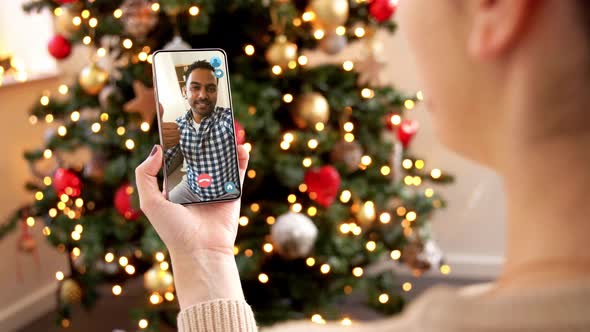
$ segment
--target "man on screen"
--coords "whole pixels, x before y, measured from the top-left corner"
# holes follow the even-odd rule
[[[235,142],[233,118],[230,108],[216,107],[218,80],[214,73],[215,69],[209,62],[202,60],[191,64],[184,74],[185,84],[183,92],[190,106],[186,113],[176,119],[175,123],[163,123],[162,130],[166,164],[169,176],[184,159],[186,166],[186,174],[180,183],[169,191],[169,199],[176,203],[190,203],[237,196],[239,190],[238,167],[235,154]]]

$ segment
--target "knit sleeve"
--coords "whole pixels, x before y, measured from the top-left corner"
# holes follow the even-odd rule
[[[253,313],[249,305],[244,300],[222,299],[209,301],[200,303],[182,310],[177,317],[178,332],[195,332],[199,331],[216,332],[256,332],[257,328]]]

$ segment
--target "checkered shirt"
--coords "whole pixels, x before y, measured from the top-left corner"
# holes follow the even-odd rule
[[[218,198],[223,195],[227,194],[224,187],[225,183],[229,181],[233,182],[238,193],[240,187],[237,159],[235,155],[235,142],[233,118],[230,108],[217,107],[212,114],[202,119],[200,125],[196,130],[192,124],[193,118],[190,108],[184,115],[176,119],[180,133],[180,143],[165,152],[165,158],[168,169],[171,161],[181,152],[186,162],[187,180],[191,190],[205,201]],[[204,173],[210,174],[211,180],[211,185],[205,188],[200,187],[197,183],[198,176]]]

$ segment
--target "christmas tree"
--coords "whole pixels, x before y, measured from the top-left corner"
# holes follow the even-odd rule
[[[431,214],[446,203],[428,184],[449,183],[453,178],[437,169],[430,169],[408,149],[419,125],[405,116],[422,98],[421,93],[406,95],[376,80],[383,64],[370,49],[377,29],[396,30],[392,19],[397,1],[381,0],[291,0],[121,0],[36,0],[25,5],[25,11],[52,10],[57,34],[48,42],[48,52],[58,60],[69,57],[74,44],[86,45],[93,53],[75,82],[65,82],[55,93],[44,93],[31,111],[30,123],[54,123],[55,129],[47,133],[44,147],[24,153],[34,176],[26,185],[34,197],[33,203],[20,208],[0,229],[0,237],[13,230],[20,230],[19,245],[26,253],[37,249],[27,227],[42,221],[45,238],[68,257],[71,269],[55,274],[60,283],[58,321],[67,328],[73,306],[81,304],[90,309],[99,295],[98,285],[110,284],[114,297],[122,293],[128,280],[143,276],[146,295],[145,307],[133,309],[133,317],[141,328],[156,329],[161,320],[172,324],[178,310],[166,248],[139,210],[133,170],[159,141],[152,78],[152,53],[158,49],[221,48],[227,51],[238,142],[248,148],[251,155],[242,200],[241,225],[234,250],[247,300],[253,307],[260,325],[303,317],[319,323],[329,319],[343,319],[336,303],[354,292],[366,294],[367,304],[388,315],[400,311],[403,305],[402,292],[412,286],[400,282],[390,268],[369,270],[368,266],[403,264],[419,274],[431,268],[440,268],[442,273],[449,273],[429,232]],[[328,54],[337,54],[352,42],[365,42],[368,51],[353,60],[310,67],[304,50],[319,49]],[[68,160],[65,155],[84,148],[91,152],[89,160]]]

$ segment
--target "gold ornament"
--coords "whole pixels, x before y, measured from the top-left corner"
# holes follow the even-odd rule
[[[268,62],[272,65],[277,65],[284,69],[288,66],[289,62],[296,60],[297,56],[297,51],[298,49],[296,44],[289,41],[287,39],[284,35],[280,35],[276,37],[274,42],[268,49],[265,54]]]
[[[108,72],[101,68],[94,62],[89,65],[83,68],[79,75],[78,80],[79,83],[85,92],[91,95],[98,95],[104,86],[107,84],[109,76]]]
[[[82,296],[82,290],[78,283],[71,279],[67,279],[62,282],[60,293],[60,299],[64,304],[72,305],[80,303]]]
[[[54,16],[54,22],[55,32],[62,35],[67,38],[71,37],[73,35],[80,29],[80,25],[77,26],[73,24],[73,18],[77,16],[76,10],[73,6],[69,5],[65,5],[60,7],[62,10],[60,16]]]
[[[155,265],[147,271],[144,275],[144,285],[147,290],[154,292],[164,293],[168,291],[172,292],[174,290],[173,275],[168,271],[160,269],[159,266]]]
[[[368,201],[362,204],[355,203],[352,210],[355,210],[355,216],[358,221],[363,225],[367,225],[373,222],[376,218],[376,212],[374,203],[372,201]]]
[[[331,30],[342,25],[347,21],[349,14],[349,0],[312,0],[309,5],[307,10],[311,11],[315,14],[315,18],[312,22],[315,27],[327,30]]]
[[[314,126],[316,123],[320,122],[325,124],[328,120],[330,115],[329,110],[329,105],[325,97],[321,94],[317,92],[309,92],[311,93],[306,93],[296,98],[296,102],[295,106],[292,110],[292,116],[296,125],[301,128],[306,128],[310,126]]]
[[[156,108],[154,90],[155,89],[146,87],[142,82],[137,80],[133,82],[133,89],[135,94],[135,98],[131,100],[124,105],[124,112],[130,112],[139,113],[141,117],[143,122],[146,122],[151,125],[154,119],[156,112]]]

